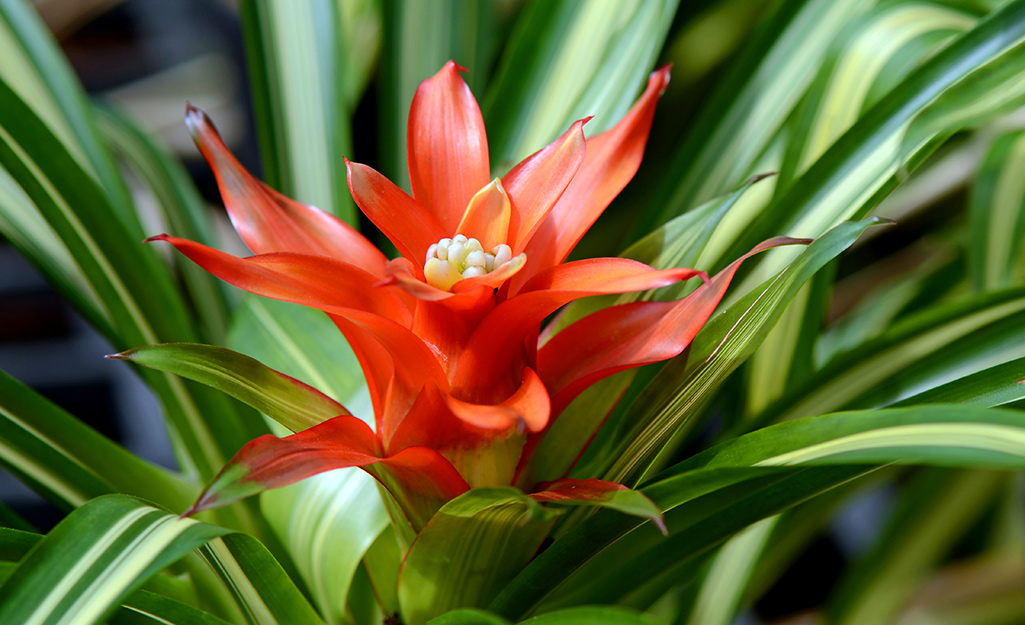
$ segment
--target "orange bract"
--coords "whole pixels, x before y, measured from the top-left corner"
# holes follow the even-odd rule
[[[395,245],[402,257],[389,262],[357,232],[332,216],[284,197],[253,178],[232,156],[205,115],[190,106],[186,120],[199,148],[215,172],[232,222],[255,256],[239,259],[190,241],[160,236],[219,278],[251,292],[324,310],[344,334],[359,359],[371,393],[376,425],[373,432],[343,415],[287,438],[261,437],[242,450],[209,487],[194,509],[219,505],[267,487],[280,486],[327,469],[363,466],[390,489],[416,529],[445,501],[471,487],[530,482],[523,470],[536,443],[573,397],[608,374],[678,355],[715,310],[737,265],[712,280],[691,269],[657,270],[629,259],[607,258],[563,263],[573,246],[638,170],[657,100],[669,80],[668,67],[654,72],[635,107],[610,131],[585,140],[583,119],[499,179],[491,179],[483,121],[476,102],[452,61],[418,88],[410,113],[408,141],[412,198],[369,166],[346,161],[350,191],[359,207]],[[570,326],[538,350],[538,336],[543,319],[578,297],[651,289],[700,275],[707,283],[681,302],[635,304],[607,309]],[[572,488],[561,480],[559,496],[599,497],[619,490],[591,479]]]

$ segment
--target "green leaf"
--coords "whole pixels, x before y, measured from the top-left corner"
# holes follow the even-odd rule
[[[901,142],[917,115],[963,81],[982,81],[991,92],[977,90],[971,98],[983,102],[987,118],[998,111],[988,104],[1011,92],[1013,81],[1004,74],[1005,81],[991,84],[984,80],[991,63],[1015,65],[1019,46],[1025,35],[1025,2],[1018,0],[1004,5],[917,68],[895,89],[873,106],[845,133],[799,178],[782,193],[740,234],[722,262],[769,234],[784,232],[791,236],[816,236],[841,221],[864,214],[895,186],[898,176],[915,168],[938,144],[934,141],[916,142],[914,154],[902,155]],[[776,252],[763,258],[748,280],[759,281],[787,262],[791,254]],[[949,120],[953,127],[929,126],[930,138],[958,128],[961,121],[955,116]],[[957,99],[966,106],[971,110],[972,103]]]
[[[1018,331],[1025,316],[1025,289],[976,296],[960,303],[928,309],[899,323],[881,336],[834,360],[804,384],[792,390],[764,412],[749,426],[819,414],[845,408],[885,404],[901,398],[911,389],[937,385],[977,368],[973,363],[1001,360],[1008,356],[1009,346],[1021,344],[1025,339]]]
[[[599,474],[606,480],[630,485],[638,482],[666,443],[733,370],[747,358],[764,338],[801,285],[825,264],[854,242],[865,229],[880,221],[870,219],[861,222],[843,224],[810,245],[798,259],[777,276],[711,320],[696,337],[689,350],[667,364],[623,414],[629,414],[629,419],[612,422],[599,433],[579,468],[580,474]]]
[[[894,407],[940,403],[957,403],[987,407],[1000,406],[1025,399],[1025,358],[1020,358],[997,366],[986,369],[933,388],[895,403]]]
[[[1025,101],[1025,72],[1022,68],[1025,57],[1025,44],[1019,29],[1016,44],[1001,50],[985,61],[982,65],[945,91],[915,116],[902,139],[901,156],[909,154],[936,135],[948,135],[966,128],[978,126],[994,118],[1019,108]],[[1013,15],[996,15],[989,19],[1016,19]],[[1009,6],[1006,13],[1014,13]]]
[[[545,509],[513,487],[473,489],[445,504],[423,528],[407,554],[399,577],[399,600],[405,625],[419,625],[453,608],[462,607],[474,608],[483,607],[533,556],[552,527],[557,513]]]
[[[256,538],[243,534],[231,534],[209,542],[202,550],[203,555],[221,578],[232,590],[235,601],[250,623],[262,625],[322,625],[322,621],[293,582],[266,548]]]
[[[9,580],[0,589],[0,622],[40,624],[100,621],[146,578],[227,530],[188,519],[181,519],[124,496],[110,495],[93,500],[68,516],[25,557]]]
[[[248,0],[241,5],[243,30],[259,138],[267,182],[282,193],[304,203],[314,205],[353,224],[356,219],[355,207],[348,192],[343,158],[352,152],[350,118],[354,104],[348,81],[349,59],[368,51],[348,49],[344,43],[341,4],[328,0],[307,0],[286,5],[262,0]]]
[[[178,292],[153,249],[142,245],[118,219],[111,219],[113,207],[95,181],[86,173],[25,102],[0,79],[0,162],[31,198],[68,249],[108,313],[114,334],[108,337],[115,346],[122,348],[173,340],[195,340],[195,333]],[[196,471],[204,478],[212,476],[232,453],[250,438],[260,433],[261,424],[241,418],[238,408],[219,393],[187,385],[164,374],[143,374],[163,403],[170,424],[177,458],[184,471]]]
[[[1020,241],[1025,233],[1025,179],[1018,174],[1025,165],[1025,130],[1002,135],[995,140],[981,165],[972,189],[970,205],[970,227],[969,268],[974,287],[979,290],[993,290],[1010,286],[1018,273],[1022,249]]]
[[[88,98],[71,67],[49,29],[27,3],[17,0],[0,1],[0,56],[7,61],[0,70],[0,78],[17,92],[45,122],[83,169],[99,183],[114,209],[112,213],[129,229],[136,241],[142,236],[139,221],[123,178],[96,128]]]
[[[383,172],[398,185],[408,190],[406,147],[407,121],[411,103],[419,83],[438,72],[447,61],[451,60],[468,69],[465,80],[480,100],[494,49],[495,10],[491,2],[466,2],[462,0],[436,0],[426,3],[415,0],[383,0],[384,40],[379,103],[379,144]]]
[[[591,115],[597,116],[588,126],[588,135],[592,136],[613,126],[628,110],[654,64],[678,5],[678,0],[658,0],[641,3],[611,3],[595,0],[572,2],[562,0],[529,4],[519,18],[483,107],[489,138],[492,167],[503,171],[553,140],[575,121]]]
[[[274,370],[254,359],[222,347],[189,343],[171,343],[136,348],[108,357],[127,360],[143,366],[180,375],[220,390],[257,409],[293,432],[304,430],[337,416],[349,413],[343,406],[310,386]]]
[[[690,625],[728,625],[734,621],[741,605],[743,595],[754,569],[780,517],[772,517],[756,523],[729,540],[712,559],[711,565],[701,584],[696,601],[687,621]]]
[[[874,622],[892,622],[911,598],[912,594],[925,579],[928,572],[940,562],[986,510],[1000,488],[1008,483],[1008,473],[969,471],[957,472],[933,470],[923,472],[904,488],[897,499],[897,505],[880,537],[866,556],[861,558],[848,570],[830,605],[831,621],[841,625]]]
[[[718,85],[669,164],[662,182],[652,193],[650,215],[641,227],[646,228],[675,216],[726,191],[749,175],[758,159],[766,150],[820,67],[828,50],[844,27],[874,4],[866,0],[791,0],[781,4],[773,16],[751,39]]]
[[[158,594],[141,590],[137,590],[126,599],[112,619],[112,624],[117,625],[127,619],[132,623],[152,623],[160,625],[228,625],[228,622],[208,613],[191,606]]]
[[[428,625],[511,625],[511,622],[499,616],[482,610],[472,609],[458,609],[446,613],[428,621]]]
[[[245,295],[236,311],[229,336],[229,343],[233,348],[317,389],[344,405],[355,414],[368,421],[372,420],[371,404],[358,361],[342,335],[325,314],[309,308],[250,295]]]
[[[1025,415],[1017,411],[943,405],[842,413],[793,421],[765,428],[704,451],[656,476],[657,481],[642,489],[664,512],[671,537],[664,539],[635,519],[598,512],[549,547],[519,574],[487,608],[507,617],[517,617],[543,605],[549,609],[576,603],[629,601],[645,597],[653,600],[697,573],[697,559],[749,524],[779,513],[815,495],[873,470],[869,466],[892,463],[981,468],[1019,468],[1025,465]],[[801,468],[797,465],[854,465]]]
[[[166,470],[148,463],[120,447],[16,380],[0,372],[0,464],[52,503],[65,509],[81,506],[94,497],[115,492],[122,492],[146,498],[171,509],[183,510],[197,494],[198,489]]]
[[[328,625],[346,622],[344,597],[348,595],[350,583],[363,556],[389,523],[389,518],[379,495],[376,481],[365,472],[354,468],[329,472],[310,478],[290,487],[266,492],[261,497],[261,509],[293,558],[301,575],[310,589],[313,600]]]

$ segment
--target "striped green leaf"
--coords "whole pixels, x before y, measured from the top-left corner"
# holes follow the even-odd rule
[[[483,110],[489,133],[492,166],[502,171],[547,144],[564,131],[575,120],[594,114],[595,118],[588,126],[588,134],[592,136],[610,127],[626,113],[651,70],[664,41],[679,0],[655,0],[650,2],[610,3],[600,0],[558,1],[529,4],[520,16],[484,104]]]
[[[210,386],[230,395],[260,411],[293,432],[305,430],[336,416],[349,413],[342,405],[311,387],[264,365],[257,360],[225,348],[191,343],[172,343],[135,348],[109,357],[131,361],[142,366],[179,375]]]
[[[791,236],[816,236],[838,222],[865,213],[895,185],[897,173],[913,170],[938,144],[931,139],[963,126],[962,114],[975,110],[973,103],[979,100],[983,118],[996,114],[1008,93],[1014,91],[1017,78],[1009,69],[999,74],[1003,80],[986,81],[991,63],[1002,67],[1021,67],[1016,61],[1020,45],[1025,36],[1025,2],[1017,0],[1006,4],[929,59],[871,108],[802,175],[781,194],[741,234],[726,256],[731,258],[751,242],[760,240],[766,232],[774,234],[784,232]],[[941,117],[951,125],[926,124],[922,140],[913,143],[914,153],[904,154],[901,143],[919,114],[940,101],[942,111],[951,113]],[[748,280],[756,281],[775,271],[790,258],[790,254],[777,252],[764,258]],[[986,84],[991,91],[973,90],[971,102],[966,102],[959,85]],[[960,97],[943,98],[948,91]]]
[[[389,524],[389,516],[381,500],[376,481],[362,470],[352,468],[330,472],[313,477],[291,487],[269,491],[261,496],[261,508],[293,559],[327,625],[333,625],[347,622],[345,601],[356,570],[368,549]]]
[[[836,359],[801,385],[795,388],[757,417],[755,425],[819,414],[843,408],[885,404],[902,399],[916,390],[942,384],[977,371],[980,367],[999,363],[1019,353],[1025,337],[1019,330],[1025,314],[1025,292],[1020,289],[976,297],[960,303],[927,310],[898,324],[881,336]],[[1000,387],[999,381],[993,378],[990,383]]]
[[[221,579],[230,589],[235,602],[248,622],[254,625],[322,625],[323,622],[300,591],[263,544],[247,534],[229,534],[213,540],[202,548],[203,556]]]
[[[666,220],[725,192],[749,175],[812,80],[831,46],[846,25],[874,5],[870,0],[791,0],[781,4],[775,14],[751,40],[723,78],[677,151],[662,182],[654,192],[649,205],[652,209],[644,228]]]
[[[741,605],[745,589],[756,565],[779,520],[779,516],[766,519],[749,527],[728,541],[711,560],[710,567],[701,582],[700,589],[687,621],[691,625],[728,625],[734,621]]]
[[[894,407],[937,403],[956,403],[988,407],[996,407],[1025,399],[1025,358],[1019,358],[972,374],[922,392],[893,404]]]
[[[89,101],[76,76],[47,27],[24,0],[4,0],[0,5],[0,56],[6,60],[0,71],[0,78],[19,94],[45,122],[76,161],[101,187],[111,204],[112,211],[137,241],[142,235],[138,218],[123,179],[96,127]]]
[[[105,194],[27,104],[0,79],[0,164],[13,176],[69,250],[73,258],[108,313],[114,334],[107,337],[120,349],[172,340],[195,340],[195,334],[179,294],[153,249],[143,246],[119,220],[109,218],[113,209]],[[236,406],[216,392],[187,385],[163,373],[143,374],[165,406],[179,464],[187,471],[197,471],[202,478],[211,477],[234,451],[260,431],[259,425],[242,419]]]
[[[349,48],[345,39],[341,4],[330,0],[305,0],[285,4],[266,0],[246,0],[241,9],[254,106],[266,179],[269,184],[286,195],[334,214],[354,224],[357,213],[348,193],[343,158],[352,151],[350,119],[354,104],[349,88],[350,59],[368,52]]]
[[[978,290],[993,290],[1010,286],[1016,277],[1021,275],[1021,240],[1025,232],[1025,179],[1019,173],[1025,165],[1025,131],[1004,134],[996,139],[984,159],[972,188],[970,208],[970,228],[969,267],[973,283]]]
[[[879,221],[871,219],[860,222],[843,224],[815,242],[787,269],[720,315],[713,318],[697,336],[688,352],[669,362],[623,414],[629,413],[629,419],[611,423],[601,431],[585,457],[580,471],[594,471],[608,481],[637,484],[675,432],[687,423],[695,411],[718,387],[727,376],[754,351],[804,282],[857,239],[864,230]]]
[[[0,621],[26,624],[89,623],[100,621],[148,577],[187,554],[191,550],[228,531],[189,519],[181,519],[127,497],[111,495],[95,499],[71,514],[31,550],[0,590]]]
[[[714,447],[675,466],[642,491],[664,510],[671,537],[664,539],[635,521],[627,522],[599,512],[540,554],[488,608],[507,617],[517,617],[543,604],[547,609],[580,603],[652,600],[698,573],[697,559],[737,532],[755,522],[781,512],[806,499],[866,473],[870,466],[892,463],[1015,469],[1025,466],[1025,414],[1015,411],[943,405],[834,414],[771,426]]]
[[[172,509],[184,509],[198,493],[198,489],[165,470],[150,464],[123,449],[16,380],[0,372],[0,464],[52,503],[64,509],[69,509],[83,505],[91,498],[110,493],[119,492],[140,496]]]
[[[529,561],[551,529],[558,513],[544,508],[513,487],[473,489],[445,504],[421,531],[404,560],[400,574],[398,592],[403,622],[408,625],[421,625],[430,619],[456,607],[478,608],[483,606]]]
[[[438,72],[447,61],[452,60],[469,71],[463,77],[480,100],[482,96],[486,78],[495,49],[495,8],[488,2],[453,0],[436,0],[427,4],[416,0],[383,0],[384,34],[381,79],[381,96],[379,100],[379,143],[382,171],[397,184],[408,190],[406,147],[407,121],[411,103],[419,83]]]
[[[388,524],[389,518],[374,480],[358,469],[347,469],[320,475],[288,487],[264,493],[261,497],[261,507],[266,518],[291,555],[317,606],[329,625],[347,620],[344,598],[361,559]],[[276,368],[308,383],[354,409],[359,416],[372,421],[369,397],[357,360],[337,328],[321,312],[290,304],[247,296],[238,309],[230,337],[232,345],[241,351],[272,364]],[[396,568],[399,555],[394,554]]]

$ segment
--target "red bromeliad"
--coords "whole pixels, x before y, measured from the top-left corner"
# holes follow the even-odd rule
[[[327,313],[352,346],[362,366],[373,402],[375,429],[338,407],[339,415],[287,437],[262,436],[242,449],[207,489],[191,511],[209,508],[334,468],[363,467],[389,489],[417,531],[443,503],[476,486],[516,485],[539,501],[597,502],[637,512],[638,507],[612,503],[630,492],[621,485],[590,479],[535,485],[530,467],[533,450],[571,400],[590,385],[616,372],[676,356],[687,346],[718,304],[743,258],[712,279],[693,269],[658,270],[629,259],[605,258],[564,262],[579,239],[638,170],[657,100],[669,80],[668,67],[652,73],[642,97],[613,129],[585,140],[582,120],[500,178],[490,179],[487,143],[480,108],[452,62],[420,85],[412,104],[407,137],[412,198],[370,167],[347,161],[349,188],[360,209],[394,244],[402,256],[390,261],[355,230],[328,214],[286,198],[252,177],[233,157],[204,113],[189,106],[186,125],[216,174],[232,223],[255,256],[238,258],[190,241],[162,235],[153,239],[167,241],[215,276],[255,294],[317,308]],[[674,302],[642,302],[608,308],[576,322],[541,344],[538,333],[544,319],[575,298],[656,288],[697,276],[706,282],[687,298]],[[659,512],[646,499],[648,517],[661,524]],[[759,246],[753,252],[790,241],[780,238]]]

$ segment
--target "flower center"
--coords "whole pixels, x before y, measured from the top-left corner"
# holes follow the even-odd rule
[[[489,252],[485,252],[480,242],[475,238],[468,238],[460,233],[452,238],[443,238],[436,244],[432,244],[428,250],[424,267],[424,271],[427,282],[437,288],[447,291],[457,282],[463,279],[486,275],[512,259],[511,248],[505,244],[500,244]]]

